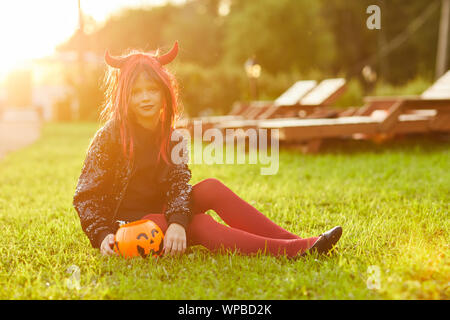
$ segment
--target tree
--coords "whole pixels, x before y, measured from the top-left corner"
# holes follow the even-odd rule
[[[226,25],[225,45],[226,51],[226,59],[238,64],[243,64],[247,58],[254,54],[264,70],[271,73],[284,72],[295,69],[306,72],[316,69],[320,69],[326,73],[335,55],[335,48],[331,34],[322,20],[317,18],[320,12],[320,3],[315,1],[301,0],[261,0],[259,1],[234,1]]]

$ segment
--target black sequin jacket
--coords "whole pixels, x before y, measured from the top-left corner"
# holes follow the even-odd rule
[[[79,216],[82,228],[94,248],[99,248],[102,241],[107,234],[116,232],[120,224],[115,219],[121,202],[125,194],[127,186],[133,172],[133,161],[127,161],[123,155],[119,143],[117,125],[111,120],[97,131],[89,147],[73,198],[73,204]],[[191,172],[187,165],[188,159],[186,148],[181,148],[184,152],[180,155],[182,160],[180,164],[169,166],[164,164],[157,174],[157,184],[167,187],[165,216],[169,224],[175,222],[186,227],[192,218],[192,213],[190,201],[192,186],[188,183],[191,178]],[[171,149],[175,144],[180,142],[171,142]]]

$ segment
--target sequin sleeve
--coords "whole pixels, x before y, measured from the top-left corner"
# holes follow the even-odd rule
[[[181,224],[186,228],[192,217],[192,212],[190,202],[192,187],[189,183],[191,176],[191,171],[188,166],[188,161],[189,159],[187,147],[187,140],[183,139],[182,141],[177,143],[179,147],[175,146],[177,152],[179,149],[178,160],[174,165],[169,168],[168,177],[169,188],[167,194],[167,207],[165,213],[165,215],[169,225],[174,222]]]
[[[109,233],[115,233],[107,217],[111,209],[108,205],[108,198],[110,194],[110,190],[112,175],[111,166],[113,162],[113,154],[107,125],[97,131],[88,149],[86,158],[83,165],[73,199],[73,205],[79,216],[82,228],[94,248],[99,248],[102,241],[101,237]]]

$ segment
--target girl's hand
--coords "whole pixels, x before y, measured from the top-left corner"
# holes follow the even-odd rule
[[[182,225],[175,223],[171,223],[167,229],[164,239],[164,249],[163,247],[164,254],[171,254],[171,255],[184,253],[186,249],[186,233],[184,228]]]
[[[111,248],[113,248],[114,242],[114,234],[108,234],[103,240],[100,247],[100,250],[103,255],[119,255]]]

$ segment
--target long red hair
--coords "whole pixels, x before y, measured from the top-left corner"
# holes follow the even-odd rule
[[[170,138],[175,127],[176,120],[179,118],[180,112],[178,105],[178,84],[174,75],[169,71],[156,59],[157,53],[151,54],[136,50],[130,50],[128,54],[124,55],[120,58],[124,63],[118,68],[109,66],[105,74],[103,85],[105,89],[105,100],[101,116],[103,121],[113,120],[119,124],[120,140],[122,148],[123,154],[127,159],[131,159],[134,155],[134,142],[129,121],[133,115],[128,108],[131,96],[131,92],[135,81],[141,72],[145,72],[163,88],[163,103],[160,116],[160,142],[158,156],[158,164],[161,158],[170,166],[169,155],[169,148]]]

